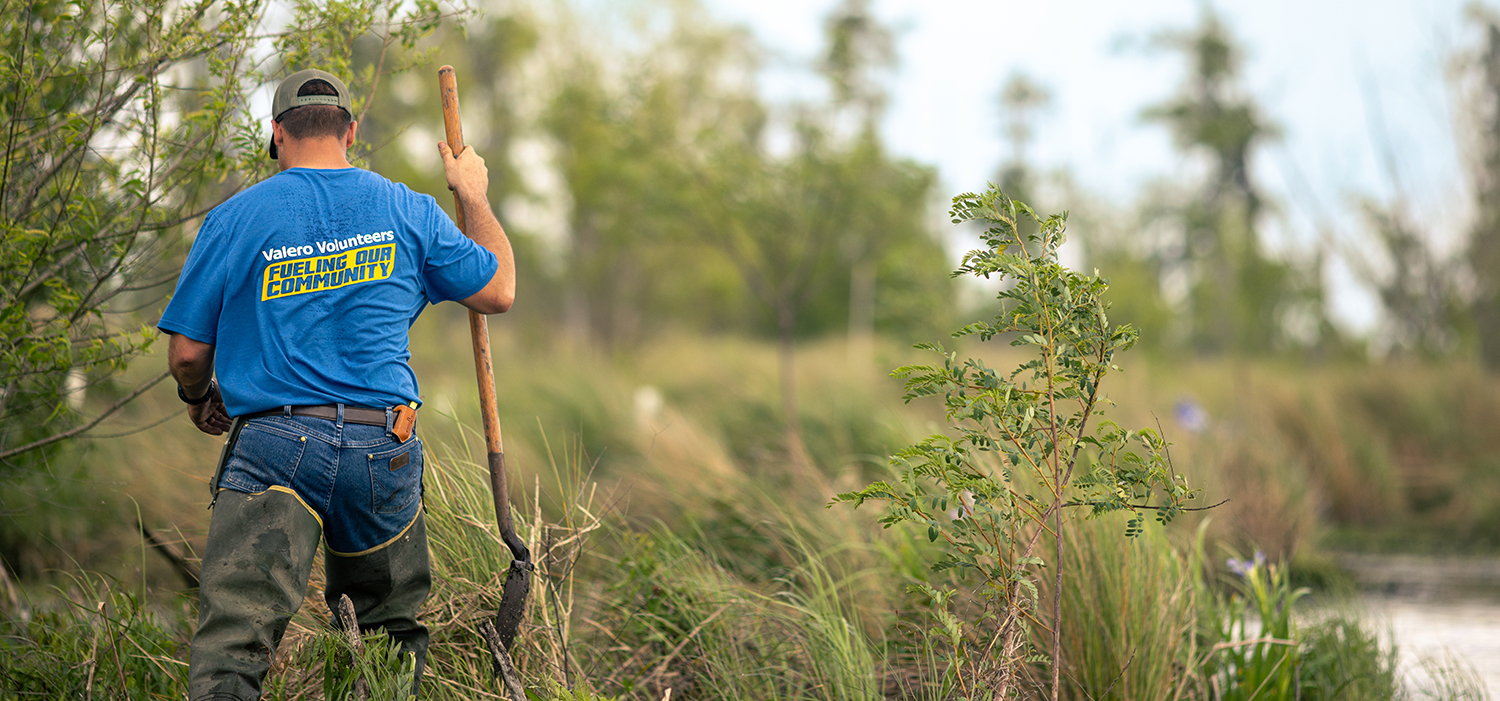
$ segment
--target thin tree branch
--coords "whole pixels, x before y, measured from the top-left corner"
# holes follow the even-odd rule
[[[0,452],[0,460],[4,460],[10,457],[55,443],[87,432],[111,415],[170,375],[170,371],[164,371],[158,375],[142,384],[128,395],[107,408],[98,416],[89,422],[80,426],[19,447],[8,449]]]
[[[1227,498],[1219,502],[1209,506],[1204,507],[1182,508],[1181,511],[1186,512],[1190,512],[1205,511],[1217,508],[1232,500]],[[1137,504],[1126,504],[1121,508],[1132,509],[1165,510],[1171,507]],[[1094,502],[1068,502],[1061,505],[1064,507],[1099,506],[1107,504],[1104,502]]]
[[[173,545],[159,536],[145,525],[143,521],[138,521],[138,527],[153,548],[163,555],[182,579],[187,588],[197,588],[200,583],[200,575],[198,569],[191,564]]]

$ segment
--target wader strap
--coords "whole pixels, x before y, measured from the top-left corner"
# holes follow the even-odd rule
[[[213,476],[210,482],[211,498],[208,508],[212,509],[216,502],[219,490],[218,485],[223,472],[232,453],[239,434],[245,422],[245,417],[235,417],[223,448]]]

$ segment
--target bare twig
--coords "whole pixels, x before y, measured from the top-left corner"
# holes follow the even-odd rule
[[[3,559],[0,559],[0,585],[4,586],[11,612],[18,613],[19,607],[19,598],[14,584],[5,564]]]
[[[496,673],[503,681],[511,701],[528,701],[516,670],[505,647],[501,641],[498,632],[491,621],[487,617],[481,621],[479,628],[482,636],[489,648]]]
[[[138,521],[139,528],[150,544],[168,560],[189,589],[200,586],[200,578],[198,570],[179,553],[174,546],[158,536],[143,523]]]
[[[176,411],[167,413],[167,415],[156,421],[146,425],[131,429],[110,434],[92,434],[88,437],[95,439],[101,439],[118,438],[137,434],[149,430],[174,419],[187,412],[187,407],[182,407]]]
[[[95,629],[91,643],[89,656],[87,661],[89,668],[85,690],[85,700],[92,701],[92,685],[97,667],[97,660],[98,640],[102,627]],[[102,601],[96,609],[101,617],[104,615],[104,603]]]
[[[107,612],[107,605],[101,602],[99,610],[101,617],[104,623],[105,634],[109,636],[109,642],[114,657],[117,675],[121,690],[123,691],[128,689],[124,672],[124,668],[119,650],[118,641],[116,636],[112,629],[111,622]]]
[[[1131,655],[1120,671],[1120,672],[1100,696],[1103,698],[1107,698],[1110,692],[1114,687],[1123,677],[1125,673],[1131,665],[1137,654],[1139,648],[1132,648]]]
[[[340,596],[335,616],[351,649],[350,660],[351,666],[358,675],[358,661],[364,650],[362,638],[354,607],[351,600],[346,593]],[[366,701],[369,697],[367,682],[363,677],[357,676],[354,684],[353,697],[360,701]]]

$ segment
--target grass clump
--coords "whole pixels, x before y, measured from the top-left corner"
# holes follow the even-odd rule
[[[1331,701],[1335,699],[1356,699],[1379,701],[1402,698],[1400,679],[1397,668],[1397,649],[1395,645],[1383,643],[1366,622],[1347,612],[1340,612],[1328,618],[1309,625],[1303,634],[1299,663],[1302,680],[1300,697],[1309,701]],[[1481,688],[1476,685],[1467,687],[1472,691]]]
[[[1075,525],[1064,553],[1064,566],[1068,571],[1085,573],[1063,590],[1065,608],[1074,613],[1066,619],[1063,633],[1065,673],[1080,698],[1119,701],[1130,699],[1164,699],[1181,698],[1193,679],[1185,673],[1199,654],[1197,631],[1203,593],[1192,576],[1193,552],[1185,554],[1172,547],[1163,531],[1150,528],[1134,539],[1120,539],[1117,526],[1101,521],[1087,521]]]
[[[175,699],[183,695],[187,675],[186,642],[189,631],[187,620],[148,609],[137,595],[104,577],[90,574],[70,575],[71,585],[33,606],[28,600],[0,620],[0,696],[11,698],[86,699],[90,698]]]
[[[274,664],[264,683],[261,697],[266,701],[288,701],[309,697],[319,690],[323,699],[356,699],[356,688],[363,689],[369,699],[406,699],[409,695],[415,670],[415,657],[402,653],[399,643],[379,631],[363,634],[361,647],[357,651],[343,632],[328,626],[320,626],[310,633],[285,639],[276,654]]]
[[[1215,568],[1204,554],[1204,526],[1186,547],[1174,547],[1163,533],[1148,533],[1129,541],[1118,539],[1106,524],[1082,524],[1075,528],[1065,563],[1092,573],[1065,589],[1064,598],[1076,614],[1064,630],[1064,686],[1060,697],[1078,700],[1185,699],[1281,701],[1460,699],[1486,699],[1483,682],[1460,661],[1420,659],[1420,669],[1403,671],[1398,664],[1398,646],[1345,602],[1324,602],[1310,612],[1295,605],[1308,591],[1294,585],[1285,566],[1269,562],[1263,555],[1244,559],[1230,558],[1226,569]],[[1039,694],[1046,688],[1035,680],[1031,688]],[[1044,677],[1044,669],[1036,667],[1032,679]]]
[[[630,698],[661,698],[667,689],[690,698],[727,699],[880,699],[879,652],[853,615],[849,583],[836,580],[829,572],[829,554],[813,551],[804,541],[794,554],[801,562],[773,583],[750,582],[714,556],[705,542],[659,528],[645,533],[619,532],[621,555],[607,567],[619,572],[619,578],[606,584],[587,615],[591,630],[597,631],[585,639],[586,667],[603,672],[594,685]]]

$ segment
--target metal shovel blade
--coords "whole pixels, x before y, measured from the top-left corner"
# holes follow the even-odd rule
[[[495,617],[495,626],[501,641],[507,650],[511,650],[525,611],[525,607],[531,585],[532,562],[517,559],[512,562],[504,584],[502,598]]]

